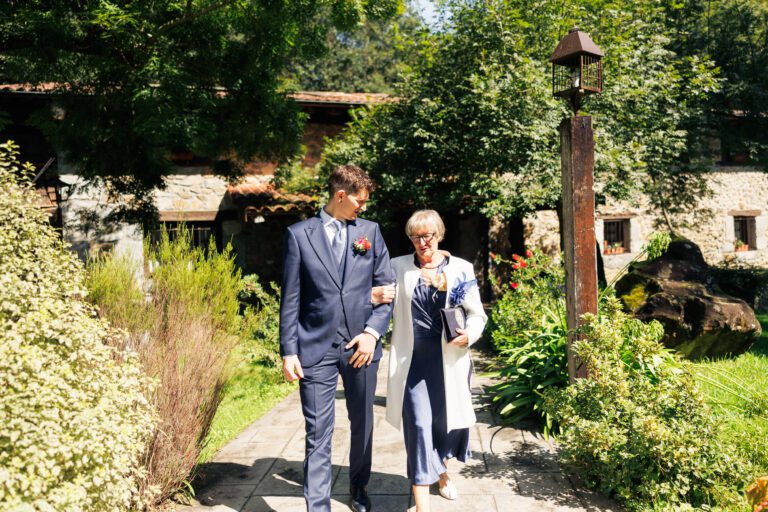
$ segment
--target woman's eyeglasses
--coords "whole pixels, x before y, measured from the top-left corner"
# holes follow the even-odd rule
[[[418,242],[420,240],[427,244],[431,242],[435,235],[435,233],[425,233],[427,234],[419,235],[415,235],[409,236],[409,239],[414,243]]]

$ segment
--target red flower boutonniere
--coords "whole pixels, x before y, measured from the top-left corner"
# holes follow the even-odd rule
[[[367,236],[363,235],[358,238],[353,242],[352,246],[354,254],[359,255],[363,255],[371,248],[371,244]]]

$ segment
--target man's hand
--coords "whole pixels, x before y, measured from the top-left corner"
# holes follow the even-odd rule
[[[394,300],[396,289],[394,284],[389,285],[373,287],[371,293],[371,303],[375,305],[382,304],[386,304],[390,303]]]
[[[366,366],[371,364],[377,340],[373,335],[367,332],[363,332],[351,340],[345,347],[347,349],[357,346],[357,349],[351,357],[350,356],[349,363],[355,368],[360,368],[365,364]]]
[[[294,355],[290,355],[283,358],[283,373],[286,380],[293,382],[299,379],[304,377],[303,371],[298,356]]]
[[[460,334],[449,342],[454,345],[465,349],[468,345],[468,337],[466,333],[466,330],[457,328],[456,332]]]

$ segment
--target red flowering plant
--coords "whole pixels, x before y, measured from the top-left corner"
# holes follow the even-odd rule
[[[511,423],[529,419],[540,420],[545,432],[556,432],[558,428],[553,417],[542,410],[544,399],[542,393],[547,389],[564,387],[568,383],[566,350],[567,340],[567,330],[565,320],[564,270],[560,262],[540,251],[528,251],[523,255],[513,254],[509,259],[493,253],[491,280],[497,290],[502,290],[501,296],[494,304],[491,317],[490,332],[492,343],[499,353],[500,371],[500,382],[489,389],[495,408],[504,420]]]

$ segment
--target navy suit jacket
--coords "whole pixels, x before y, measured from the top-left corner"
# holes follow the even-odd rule
[[[280,310],[280,351],[282,356],[297,355],[303,367],[310,367],[321,361],[331,344],[338,339],[339,327],[344,320],[352,338],[363,332],[366,325],[383,335],[388,329],[392,309],[391,304],[371,305],[371,287],[394,283],[394,275],[390,265],[389,254],[377,223],[359,219],[348,223],[346,260],[341,276],[334,258],[319,213],[313,217],[290,226],[285,236],[283,274]],[[363,254],[355,253],[352,248],[353,242],[363,236],[368,238],[371,248]],[[381,343],[377,342],[373,360],[381,359]]]

